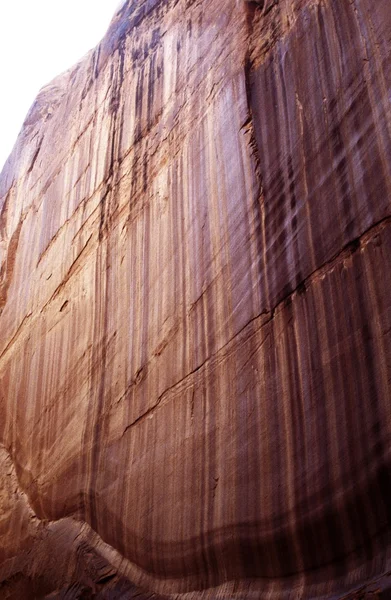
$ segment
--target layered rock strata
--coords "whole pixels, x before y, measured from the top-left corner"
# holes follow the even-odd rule
[[[121,6],[101,44],[76,66],[43,89],[32,108],[0,180],[0,434],[1,451],[0,588],[5,598],[52,597],[239,599],[340,597],[374,579],[385,590],[390,570],[391,463],[391,303],[390,284],[391,240],[391,13],[388,0],[269,0],[262,4],[237,0],[129,0]]]

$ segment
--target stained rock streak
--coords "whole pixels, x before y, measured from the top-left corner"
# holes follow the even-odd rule
[[[385,590],[390,570],[391,464],[391,296],[390,292],[391,228],[391,15],[387,0],[276,0],[264,2],[184,0],[127,1],[121,5],[99,47],[41,91],[32,108],[0,178],[0,461],[15,479],[1,478],[0,585],[8,598],[28,597],[33,585],[37,597],[144,597],[188,599],[336,598],[365,592],[369,579]],[[68,558],[53,567],[49,556],[62,554]],[[44,559],[34,562],[31,549]]]

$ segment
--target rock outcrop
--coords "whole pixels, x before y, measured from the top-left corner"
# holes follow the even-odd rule
[[[369,596],[387,588],[391,566],[391,292],[391,13],[388,0],[270,0],[261,3],[238,0],[129,0],[120,7],[99,47],[41,91],[29,114],[0,180],[0,594],[2,598],[87,598],[266,599]]]

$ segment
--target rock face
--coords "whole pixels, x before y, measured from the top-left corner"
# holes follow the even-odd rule
[[[130,0],[121,6],[101,44],[77,65],[41,91],[27,118],[14,150],[3,171],[0,186],[0,597],[4,598],[114,598],[239,599],[340,597],[391,570],[391,292],[391,13],[388,0],[271,0],[259,3],[240,0]],[[387,587],[382,578],[368,592]]]

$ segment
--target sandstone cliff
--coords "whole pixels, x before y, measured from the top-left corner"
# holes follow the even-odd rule
[[[0,598],[88,598],[265,599],[340,597],[370,580],[377,582],[368,591],[388,587],[384,574],[391,570],[391,349],[391,107],[391,12],[388,0],[269,0],[259,3],[236,0],[127,0],[115,16],[102,43],[73,68],[43,89],[28,115],[0,182]]]

